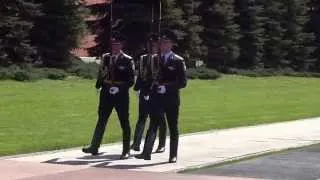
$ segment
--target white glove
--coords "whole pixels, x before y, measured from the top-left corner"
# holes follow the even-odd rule
[[[97,90],[96,88],[96,92],[97,94],[100,93],[100,92],[102,88],[98,88]]]
[[[147,101],[149,101],[150,97],[151,96],[147,95],[145,97],[144,95],[144,100]]]
[[[166,87],[163,85],[159,85],[161,86],[158,86],[157,92],[160,94],[165,94],[166,92]]]
[[[140,91],[137,91],[136,94],[137,97],[139,97],[140,93]]]
[[[109,93],[113,95],[117,94],[119,92],[119,88],[117,87],[112,87],[109,89]]]

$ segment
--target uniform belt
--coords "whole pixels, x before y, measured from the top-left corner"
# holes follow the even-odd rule
[[[126,83],[123,81],[104,81],[104,83],[109,84],[116,84],[117,85]]]
[[[176,83],[174,82],[163,82],[159,84],[166,85],[170,85]]]

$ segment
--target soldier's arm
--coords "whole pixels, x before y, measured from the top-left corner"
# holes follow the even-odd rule
[[[100,64],[98,73],[95,87],[97,88],[95,89],[100,89],[102,87],[103,83],[103,77],[102,72],[103,74],[104,60],[104,56],[101,57],[101,62]]]
[[[140,57],[140,59],[138,61],[136,68],[138,73],[137,74],[137,78],[133,89],[136,91],[139,91],[140,90],[142,85],[142,81],[140,73],[141,73],[140,70],[139,66],[140,67],[141,60],[142,62],[142,57]]]
[[[174,90],[172,91],[177,90],[178,90],[186,87],[187,83],[186,68],[185,63],[183,59],[178,59],[177,61],[176,59],[177,67],[177,74],[176,81],[173,83],[167,85],[167,87],[169,91]]]
[[[186,67],[185,62],[186,61],[182,60],[178,63],[178,70],[179,68],[177,80],[178,87],[179,89],[184,88],[187,86],[187,82]]]
[[[134,85],[135,77],[135,67],[133,59],[131,59],[129,63],[129,67],[127,68],[129,68],[128,75],[129,76],[128,81],[128,86],[129,88],[133,86]]]

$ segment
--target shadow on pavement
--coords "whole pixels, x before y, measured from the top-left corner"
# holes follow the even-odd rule
[[[67,165],[71,165],[75,166],[86,165],[91,167],[100,168],[125,169],[139,169],[139,168],[155,166],[160,165],[166,164],[169,162],[161,162],[150,164],[151,163],[146,164],[134,165],[109,165],[114,161],[119,161],[120,155],[118,154],[112,154],[104,155],[102,152],[101,155],[97,156],[85,155],[87,156],[80,157],[73,159],[55,158],[47,161],[41,162],[44,163],[54,164]],[[129,157],[133,159],[133,155]]]
[[[159,163],[150,164],[140,165],[115,165],[107,166],[107,163],[106,165],[104,164],[99,164],[92,167],[104,168],[119,169],[123,169],[130,170],[137,169],[145,167],[150,167],[160,165],[166,164],[169,162],[161,162]]]

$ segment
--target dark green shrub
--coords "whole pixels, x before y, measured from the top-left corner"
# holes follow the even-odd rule
[[[52,69],[47,69],[46,73],[46,77],[49,79],[54,80],[61,80],[65,79],[68,75],[65,71],[58,69],[50,68]]]
[[[14,78],[13,77],[13,73],[9,70],[5,68],[0,68],[0,80],[6,80]]]
[[[72,64],[66,71],[71,74],[77,76],[87,79],[95,79],[97,76],[99,68],[99,64],[93,63],[85,63],[80,60],[74,60]]]
[[[32,77],[31,72],[26,71],[26,70],[21,69],[16,71],[15,71],[13,75],[13,79],[17,81],[28,81],[32,80]]]
[[[187,78],[190,79],[198,79],[198,74],[195,68],[189,68],[191,69],[187,69]]]
[[[10,79],[18,81],[31,81],[48,78],[49,79],[56,80],[60,80],[65,79],[68,75],[69,74],[64,71],[59,69],[49,68],[35,68],[30,65],[26,65],[18,66],[13,65],[5,68],[0,68],[0,80],[9,79]]]
[[[227,73],[230,74],[234,74],[246,76],[251,77],[260,77],[279,76],[283,76],[300,77],[320,77],[320,73],[310,72],[297,72],[290,68],[278,69],[266,69],[250,70],[236,69],[232,68],[234,69],[229,69]]]
[[[187,77],[190,79],[200,79],[209,80],[209,79],[213,80],[217,79],[221,77],[221,74],[215,70],[214,69],[210,69],[202,67],[200,68],[193,68],[187,69]]]

